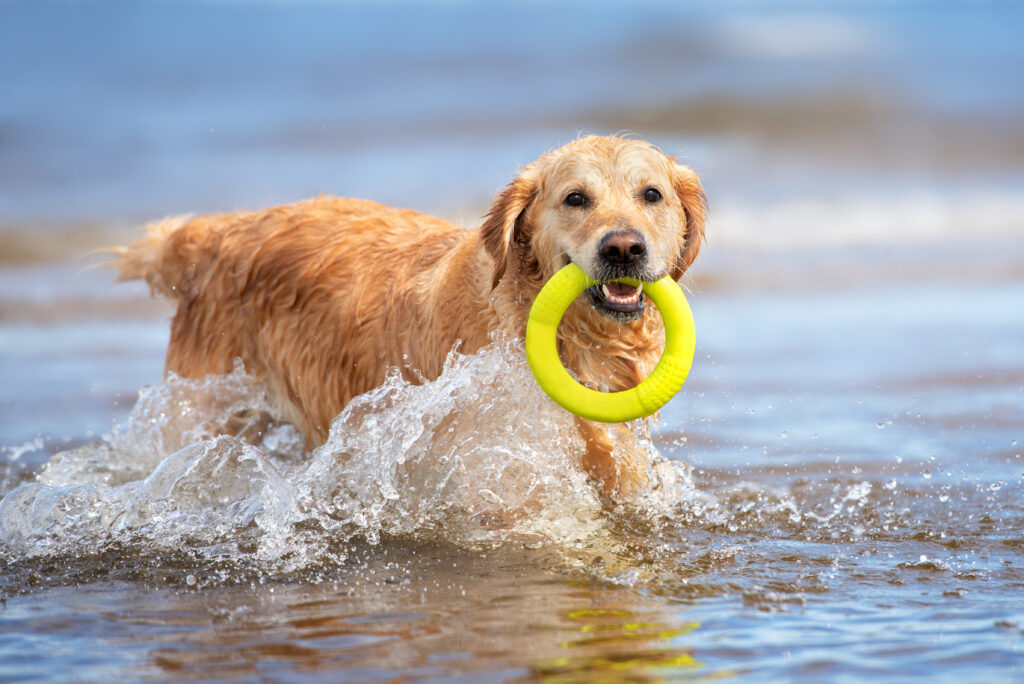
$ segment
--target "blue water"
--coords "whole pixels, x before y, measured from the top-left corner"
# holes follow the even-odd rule
[[[698,3],[565,3],[555,8],[532,2],[445,3],[32,2],[0,4],[0,214],[8,222],[145,219],[168,212],[224,210],[289,201],[324,191],[451,213],[479,210],[519,165],[582,131],[634,130],[700,167],[715,197],[730,203],[737,194],[793,193],[792,183],[830,186],[883,174],[889,182],[1011,182],[1020,189],[1019,119],[1024,110],[1024,91],[1017,76],[1024,66],[1018,31],[1024,12],[1017,3],[727,3],[713,8]],[[839,138],[852,148],[830,149]],[[771,173],[750,172],[770,162]]]
[[[1017,3],[608,2],[41,2],[0,2],[0,496],[36,492],[31,510],[0,506],[0,531],[40,519],[34,543],[0,541],[0,681],[693,681],[1021,681],[1024,676],[1024,266],[1024,42],[1024,5]],[[135,398],[173,389],[161,380],[170,309],[138,283],[114,285],[112,273],[88,269],[86,251],[133,238],[140,222],[166,214],[253,208],[327,192],[418,208],[473,225],[518,167],[579,133],[628,131],[651,140],[699,171],[711,202],[708,243],[686,286],[698,325],[698,352],[688,384],[664,411],[653,441],[682,469],[690,465],[693,489],[662,517],[598,509],[606,537],[552,528],[558,542],[473,545],[447,520],[373,543],[355,533],[330,534],[303,520],[280,543],[306,562],[291,573],[257,555],[259,524],[230,517],[253,502],[230,498],[263,480],[222,461],[208,478],[203,459],[136,464],[112,447],[134,413],[155,425],[188,402],[141,410]],[[175,537],[174,508],[213,522]],[[263,468],[292,477],[310,455],[294,454]],[[413,408],[394,429],[430,427]],[[199,513],[187,507],[189,477],[198,478]],[[132,492],[157,492],[170,475],[176,484],[153,502]],[[128,455],[153,456],[143,443]],[[365,490],[368,510],[381,493]]]

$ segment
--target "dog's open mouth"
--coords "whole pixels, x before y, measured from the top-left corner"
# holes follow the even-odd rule
[[[635,320],[641,317],[643,313],[644,302],[642,294],[642,285],[635,287],[626,283],[608,282],[603,284],[590,287],[587,291],[595,308],[601,313],[617,321],[623,322]]]

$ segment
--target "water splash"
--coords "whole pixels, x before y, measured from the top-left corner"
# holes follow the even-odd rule
[[[992,491],[989,482],[953,483],[943,469],[931,478],[914,479],[918,464],[848,468],[832,462],[803,463],[795,477],[788,466],[691,471],[659,456],[646,422],[635,422],[631,449],[645,449],[651,486],[634,499],[610,508],[578,467],[584,447],[571,415],[554,405],[532,381],[520,341],[499,340],[475,355],[451,354],[439,379],[416,385],[394,370],[380,387],[354,399],[335,420],[326,443],[309,452],[297,430],[281,420],[264,386],[237,366],[231,374],[195,379],[174,377],[142,391],[127,423],[97,442],[54,455],[30,482],[21,482],[0,504],[0,559],[29,566],[88,568],[117,565],[137,571],[157,570],[202,584],[295,573],[307,579],[326,575],[369,544],[398,538],[403,545],[548,548],[564,564],[616,584],[658,586],[685,596],[717,595],[730,590],[717,574],[751,563],[764,568],[764,606],[781,585],[798,594],[822,590],[833,581],[836,548],[894,549],[891,564],[914,561],[920,553],[955,555],[1002,529],[999,545],[1019,545],[1019,510],[1006,486]],[[802,558],[808,553],[822,569],[807,576],[804,562],[793,561],[797,579],[778,580],[784,566],[768,559]],[[958,571],[973,562],[967,557],[948,561]],[[879,552],[877,573],[892,572]]]
[[[347,543],[399,536],[472,545],[508,542],[575,544],[607,535],[607,520],[601,499],[578,465],[584,446],[570,415],[555,406],[532,381],[519,340],[498,340],[477,355],[451,353],[438,380],[412,385],[395,368],[380,387],[354,399],[334,421],[327,442],[308,453],[299,432],[279,419],[265,387],[238,366],[228,375],[189,380],[171,375],[164,383],[143,390],[126,426],[95,443],[55,455],[32,482],[21,485],[0,502],[0,544],[14,558],[91,555],[113,547],[132,549],[141,556],[187,551],[192,557],[240,564],[269,572],[287,572],[345,561]],[[653,485],[631,507],[663,515],[688,491],[686,475],[659,456],[644,423],[636,424],[636,443],[647,450]]]

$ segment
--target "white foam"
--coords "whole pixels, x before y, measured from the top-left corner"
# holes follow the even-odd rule
[[[876,47],[876,40],[867,27],[849,18],[795,12],[766,15],[739,15],[726,20],[720,30],[720,38],[735,52],[756,57],[781,59],[842,57],[859,56]]]
[[[723,202],[715,205],[709,230],[709,245],[730,248],[782,249],[854,245],[958,242],[970,240],[1024,236],[1024,196],[1018,193],[978,190],[960,190],[943,195],[933,192],[905,192],[898,195],[864,192],[853,194],[809,194],[803,197],[749,204]]]
[[[93,554],[117,544],[148,555],[185,550],[200,557],[240,562],[276,573],[344,561],[346,542],[396,536],[443,540],[464,545],[517,542],[571,544],[604,536],[607,528],[601,500],[578,466],[583,447],[572,417],[552,403],[532,381],[520,341],[498,341],[474,356],[452,352],[439,379],[419,385],[409,384],[395,369],[382,386],[353,400],[333,423],[328,441],[310,453],[303,451],[301,436],[287,424],[266,429],[256,445],[218,432],[239,412],[274,415],[272,405],[262,386],[238,367],[230,375],[194,380],[175,377],[142,391],[127,426],[95,444],[55,455],[33,482],[21,485],[0,502],[0,542],[13,557]],[[658,455],[643,424],[638,424],[636,439],[649,453],[653,487],[633,503],[636,509],[662,515],[688,492],[685,476]]]

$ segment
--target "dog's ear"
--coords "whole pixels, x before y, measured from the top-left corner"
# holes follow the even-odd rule
[[[696,258],[704,241],[707,206],[704,190],[697,175],[690,168],[677,164],[674,169],[673,178],[674,189],[682,204],[686,221],[686,233],[681,250],[671,273],[673,279],[678,281]]]
[[[489,210],[481,229],[482,237],[485,248],[494,261],[492,287],[496,287],[506,269],[509,256],[516,242],[528,239],[528,232],[524,226],[526,210],[536,194],[536,183],[531,169],[527,168],[499,194]]]

